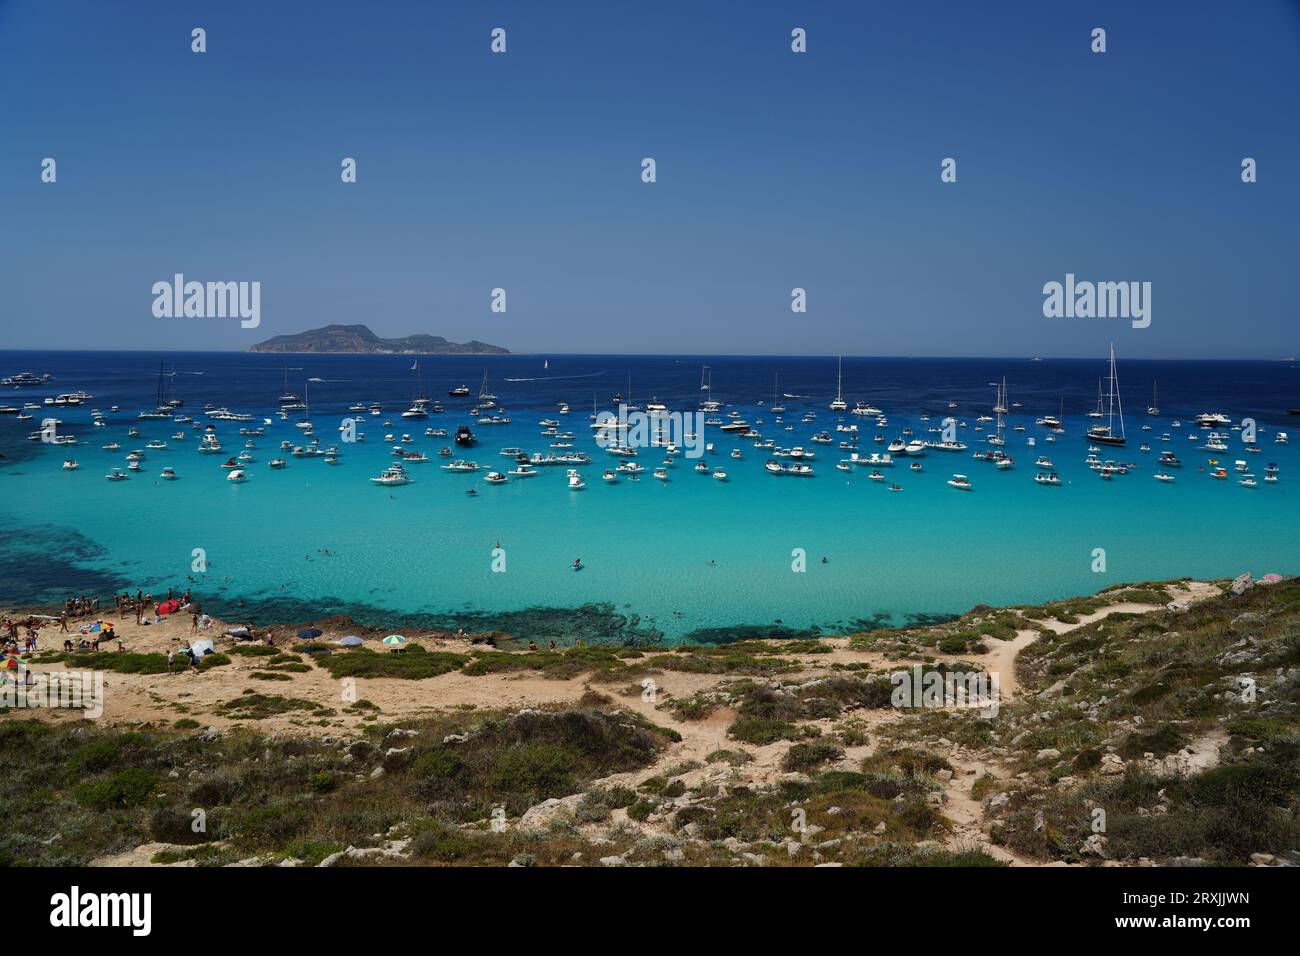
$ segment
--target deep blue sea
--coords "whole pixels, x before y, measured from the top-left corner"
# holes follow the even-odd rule
[[[1099,454],[1135,467],[1107,482],[1086,466],[1086,426],[1106,360],[844,358],[843,398],[879,406],[888,424],[827,410],[836,389],[836,358],[583,356],[419,357],[424,391],[446,409],[422,422],[399,418],[417,390],[412,356],[0,351],[0,375],[51,373],[46,386],[0,390],[0,405],[42,404],[31,421],[0,414],[0,604],[57,601],[76,593],[192,586],[208,610],[265,624],[347,613],[363,621],[500,627],[522,636],[616,640],[700,640],[817,628],[832,632],[963,612],[974,605],[1034,602],[1095,591],[1110,584],[1173,577],[1300,572],[1300,511],[1291,493],[1300,464],[1300,375],[1295,363],[1118,361],[1129,445]],[[763,471],[770,453],[710,425],[711,464],[729,472],[722,483],[680,458],[667,483],[650,477],[664,457],[658,449],[641,449],[642,479],[606,484],[600,474],[617,463],[591,438],[590,415],[629,393],[637,405],[655,396],[672,410],[693,411],[709,394],[781,445],[814,450],[813,478],[776,477]],[[859,424],[859,453],[880,452],[907,427],[922,440],[949,413],[960,421],[965,453],[930,451],[914,473],[903,458],[878,483],[863,466],[841,473],[838,420]],[[496,487],[482,481],[487,469],[511,467],[500,448],[551,452],[538,422],[553,417],[591,457],[584,491],[569,491],[562,466]],[[316,437],[341,451],[338,464],[293,457],[282,471],[268,467],[283,440],[306,444],[299,428],[276,415],[286,376],[292,392],[309,392]],[[162,361],[182,414],[215,426],[226,454],[200,455],[194,425],[135,418],[154,404]],[[1226,452],[1207,452],[1194,415],[1210,410],[1257,421],[1259,453],[1246,452],[1236,430]],[[971,457],[986,446],[995,387],[1005,377],[1011,404],[1005,447],[1016,463],[1009,471]],[[480,444],[459,454],[485,466],[478,474],[445,473],[436,452],[452,440],[423,435],[427,427],[454,429],[470,424]],[[407,467],[413,482],[393,489],[369,482],[392,460],[388,432],[432,460]],[[221,463],[245,447],[239,428],[259,425],[271,417],[241,485],[227,482]],[[479,425],[469,413],[485,373],[511,425]],[[365,443],[340,444],[337,429],[353,404],[381,402],[381,416],[364,415]],[[151,440],[166,440],[127,481],[107,482],[105,474]],[[62,447],[26,439],[51,414],[78,444]],[[1172,484],[1154,480],[1157,454],[1169,448],[1183,461]],[[254,423],[215,422],[203,415],[207,403],[257,416]],[[1038,455],[1048,456],[1065,484],[1045,487],[1033,482]],[[94,396],[79,407],[45,408],[44,398],[80,389]],[[1063,411],[1065,433],[1049,444],[1037,418]],[[775,373],[786,409],[779,425],[770,411]],[[1235,460],[1246,460],[1260,486],[1240,486]],[[970,476],[974,490],[961,493],[945,483],[955,472]],[[1229,468],[1227,481],[1208,477],[1209,457]],[[792,571],[795,548],[807,554],[806,572]],[[505,551],[505,573],[492,571],[497,544]],[[206,571],[191,571],[195,548],[206,554]],[[1262,481],[1269,461],[1278,464],[1279,482]],[[836,443],[812,444],[811,435],[826,429]],[[1159,416],[1145,413],[1158,382]],[[469,399],[447,397],[458,384],[471,388]],[[1105,572],[1093,571],[1097,548],[1105,550]],[[94,409],[105,413],[106,427],[92,427]],[[713,390],[699,387],[707,364]],[[180,479],[158,479],[169,464]]]

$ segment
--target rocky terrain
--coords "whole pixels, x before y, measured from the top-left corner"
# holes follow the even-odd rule
[[[131,637],[130,654],[34,655],[33,669],[99,667],[108,680],[106,714],[96,722],[59,710],[1,713],[0,862],[13,864],[358,866],[455,865],[710,866],[1291,865],[1300,860],[1300,719],[1300,581],[1290,579],[1233,593],[1224,582],[1179,581],[1124,587],[1039,607],[978,608],[951,623],[817,639],[674,648],[576,647],[556,651],[512,652],[428,633],[399,655],[329,648],[328,638],[287,648],[229,644],[194,673],[170,674],[158,664],[165,634]],[[998,676],[997,703],[897,698],[898,674]]]

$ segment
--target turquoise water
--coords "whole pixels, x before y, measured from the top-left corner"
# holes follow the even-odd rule
[[[1130,385],[1129,447],[1100,453],[1139,467],[1106,483],[1086,468],[1085,417],[1102,363],[936,362],[872,366],[846,359],[846,399],[865,398],[886,410],[888,427],[860,418],[862,453],[885,450],[871,438],[910,426],[921,439],[957,399],[966,453],[929,452],[918,475],[902,460],[884,474],[904,491],[833,467],[847,451],[808,442],[813,431],[833,430],[834,361],[802,359],[711,359],[715,394],[783,445],[799,444],[816,452],[816,478],[779,478],[762,471],[768,453],[709,427],[727,483],[697,474],[683,457],[665,484],[650,477],[663,455],[642,448],[643,477],[606,486],[600,473],[617,463],[589,437],[593,390],[603,411],[629,369],[672,408],[695,407],[701,363],[672,359],[597,357],[510,358],[425,360],[426,391],[448,409],[421,422],[397,417],[413,390],[409,358],[291,356],[298,393],[305,375],[320,375],[312,417],[323,446],[339,444],[341,462],[292,458],[280,472],[266,466],[285,438],[302,445],[300,430],[273,417],[240,486],[227,482],[220,463],[243,448],[238,422],[215,422],[226,453],[200,456],[192,426],[134,419],[152,400],[159,357],[2,354],[7,372],[57,370],[49,388],[0,392],[0,405],[42,400],[43,395],[85,387],[95,400],[56,413],[80,442],[72,449],[22,439],[37,423],[1,416],[0,514],[8,530],[0,600],[56,599],[86,588],[192,586],[209,607],[271,623],[345,611],[377,623],[409,616],[562,636],[574,628],[592,637],[734,637],[743,626],[839,629],[962,612],[973,605],[1036,602],[1144,579],[1300,571],[1300,517],[1290,483],[1300,475],[1300,427],[1290,445],[1274,445],[1274,431],[1287,428],[1284,383],[1259,383],[1251,370],[1223,396],[1178,398],[1179,381],[1205,380],[1201,373],[1158,362],[1163,405],[1185,418],[1181,429],[1141,411],[1148,399]],[[272,416],[286,359],[271,355],[175,355],[177,387],[188,401],[181,411],[201,420],[204,400]],[[592,458],[584,491],[568,491],[562,466],[496,488],[481,480],[487,469],[513,467],[500,447],[549,452],[537,421],[555,417]],[[1017,461],[1009,472],[970,458],[983,444],[974,416],[990,412],[993,376],[1004,375],[1017,402],[1006,449]],[[1262,454],[1245,454],[1235,431],[1227,453],[1200,452],[1188,433],[1204,434],[1188,416],[1210,409],[1260,416]],[[511,426],[477,426],[446,387],[464,382],[476,393],[485,360]],[[392,458],[384,433],[408,433],[432,461],[408,466],[412,484],[388,489],[369,482]],[[456,453],[486,467],[473,475],[444,473],[435,452],[452,440],[423,437],[424,427],[455,428],[473,426],[480,445]],[[364,416],[365,444],[340,445],[334,428],[356,401],[383,401],[384,417]],[[126,482],[105,481],[108,470],[154,437],[170,442]],[[788,433],[755,401],[771,402],[773,369],[801,400],[786,400]],[[1046,445],[1035,417],[1055,413],[1065,397],[1067,434]],[[1157,454],[1168,447],[1184,461],[1173,485],[1153,481]],[[1050,456],[1066,485],[1046,488],[1032,482],[1037,454]],[[1261,487],[1240,488],[1231,462],[1247,458]],[[1197,470],[1210,456],[1223,460],[1231,479],[1217,482]],[[122,404],[107,428],[90,428],[90,409]],[[969,475],[976,487],[966,494],[944,484],[954,471]],[[1282,481],[1263,484],[1264,464],[1278,462]],[[195,548],[206,552],[206,573],[190,572]],[[492,572],[496,543],[505,550],[506,572]],[[807,572],[790,569],[797,547],[807,552]],[[1106,549],[1106,572],[1092,572],[1096,547]],[[166,464],[178,470],[179,481],[158,480]],[[582,618],[565,609],[607,604]],[[568,417],[555,413],[560,396],[573,405]],[[66,456],[81,462],[78,472],[61,470]],[[808,409],[818,412],[814,425],[799,422]]]

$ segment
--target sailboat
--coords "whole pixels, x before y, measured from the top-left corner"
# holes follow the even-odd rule
[[[304,384],[304,396],[302,404],[302,416],[299,421],[295,423],[297,428],[301,429],[307,434],[311,434],[313,430],[313,424],[310,419],[309,404],[309,381]]]
[[[700,391],[709,391],[711,386],[709,371],[709,366],[703,364],[701,374],[701,378]]]
[[[279,397],[279,405],[284,406],[295,406],[303,400],[289,390],[289,365],[285,365],[285,388]]]
[[[835,411],[843,411],[847,410],[847,405],[842,396],[842,356],[840,356],[838,361],[837,380],[837,395],[834,401],[829,406],[830,410]]]
[[[1095,419],[1100,419],[1104,417],[1103,408],[1103,396],[1102,381],[1100,377],[1098,380],[1097,403],[1095,409],[1087,413],[1087,417]]]
[[[1159,415],[1159,410],[1157,396],[1157,383],[1153,381],[1153,400],[1151,405],[1147,409],[1147,414],[1154,416]]]
[[[158,379],[156,390],[155,409],[151,411],[141,411],[136,418],[143,420],[152,419],[166,419],[172,416],[172,406],[168,402],[163,362],[160,360]]]
[[[488,371],[485,369],[479,395],[479,407],[484,408],[490,408],[495,406],[496,395],[491,394],[488,390]]]
[[[415,395],[411,407],[401,413],[401,417],[409,419],[423,419],[429,417],[426,406],[429,400],[423,393],[422,386],[422,380],[418,360],[413,363],[412,369],[416,372],[417,379]]]
[[[779,414],[786,411],[785,405],[780,404],[778,397],[778,392],[779,374],[774,374],[774,381],[773,402],[770,408],[770,412]]]
[[[549,368],[549,361],[545,359],[544,360],[544,364],[543,366],[544,370],[548,370]]]
[[[1004,430],[1004,416],[1007,411],[1006,381],[1004,377],[997,389],[997,396],[993,410],[996,416],[996,434],[988,437],[988,443],[999,446],[1005,445]]]
[[[1096,425],[1087,430],[1087,438],[1091,441],[1114,446],[1124,446],[1126,442],[1123,419],[1122,402],[1119,392],[1115,352],[1113,342],[1110,347],[1108,422],[1106,426]],[[1115,433],[1115,417],[1118,405],[1119,433]]]

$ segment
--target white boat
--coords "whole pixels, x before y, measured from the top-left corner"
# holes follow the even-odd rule
[[[667,468],[659,468],[654,470],[653,475],[656,479],[663,481],[668,481],[669,479]]]
[[[606,469],[603,474],[603,480],[609,483],[613,483],[617,482],[618,478],[617,472],[612,469]]]
[[[1257,487],[1257,483],[1253,474],[1247,473],[1239,480],[1239,484],[1244,487],[1251,488]]]
[[[829,405],[830,410],[835,411],[843,411],[847,410],[847,404],[842,396],[842,356],[840,356],[838,361],[837,372],[837,394],[835,399]]]
[[[574,469],[569,469],[567,473],[567,481],[569,490],[580,490],[585,488],[585,484],[580,474]]]
[[[468,461],[459,459],[442,466],[442,469],[452,472],[473,472],[479,469],[479,465],[475,462]]]
[[[1035,463],[1037,467],[1048,470],[1050,471],[1053,467],[1051,460],[1044,456],[1041,456],[1036,459]]]
[[[174,480],[178,478],[178,476],[173,467],[167,466],[162,469],[160,473],[160,477],[167,480]]]
[[[278,458],[272,460],[268,463],[270,467],[275,469],[284,468],[287,464],[287,460]]]
[[[1157,480],[1163,482],[1173,482],[1176,480],[1174,476],[1160,471],[1153,476]]]
[[[117,481],[126,480],[130,477],[119,468],[113,468],[106,478],[111,481]]]
[[[715,469],[712,473],[713,478],[720,481],[728,481],[728,475],[726,471],[721,469]]]
[[[520,463],[517,467],[508,471],[508,475],[518,478],[532,477],[541,473],[526,463]]]
[[[1159,415],[1159,410],[1157,396],[1157,383],[1153,381],[1153,398],[1152,405],[1147,407],[1147,414],[1153,416]]]
[[[498,484],[504,483],[508,480],[505,474],[497,471],[491,471],[483,478],[487,483]]]
[[[394,464],[382,472],[379,476],[373,477],[370,480],[374,483],[381,485],[392,486],[405,484],[410,480],[400,465]]]
[[[971,490],[973,486],[966,476],[958,474],[954,474],[952,478],[947,481],[947,484],[959,490]]]
[[[1036,473],[1033,480],[1037,483],[1045,485],[1061,485],[1061,480],[1056,472],[1050,472],[1046,473]]]
[[[228,472],[226,479],[228,481],[238,483],[244,481],[246,477],[245,472],[241,469],[235,469]]]
[[[813,467],[802,462],[793,462],[789,464],[784,464],[773,459],[765,463],[765,470],[772,475],[810,477],[815,475]]]
[[[62,468],[65,470],[75,470],[80,467],[78,462],[74,459],[68,459],[63,462]]]

